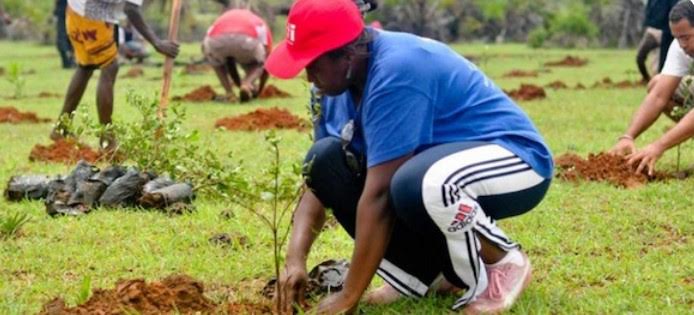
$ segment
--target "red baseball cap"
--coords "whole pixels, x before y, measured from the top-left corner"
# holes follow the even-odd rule
[[[265,66],[268,72],[274,76],[285,79],[293,78],[311,62],[325,53],[343,46],[354,40],[362,33],[364,26],[362,16],[356,4],[351,0],[297,0],[290,9],[286,27],[286,37],[272,52],[266,61]]]

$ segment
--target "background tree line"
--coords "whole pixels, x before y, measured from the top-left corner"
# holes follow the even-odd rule
[[[367,17],[368,21],[379,20],[386,29],[410,32],[445,41],[462,41],[479,40],[491,42],[525,42],[534,47],[626,47],[636,45],[641,37],[644,6],[645,0],[379,0],[380,8]],[[207,28],[227,3],[233,6],[249,6],[267,19],[274,29],[277,38],[283,34],[284,15],[292,1],[288,0],[185,0],[181,36],[183,41],[195,41],[201,39]],[[13,22],[0,34],[13,39],[25,39],[51,42],[55,27],[51,23],[54,0],[29,1],[21,0],[0,0],[0,3],[13,18]],[[148,20],[155,30],[163,35],[166,31],[171,0],[145,0],[144,8]]]

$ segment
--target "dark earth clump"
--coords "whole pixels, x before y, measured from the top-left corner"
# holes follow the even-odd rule
[[[0,123],[7,123],[16,124],[25,122],[32,123],[43,123],[50,122],[50,119],[39,118],[36,113],[30,112],[21,112],[14,107],[0,107]]]
[[[539,72],[535,71],[528,71],[515,69],[508,72],[503,75],[504,78],[509,78],[528,77],[537,77]]]
[[[556,176],[561,179],[572,182],[585,181],[590,181],[607,182],[615,186],[625,188],[632,188],[640,186],[649,182],[663,180],[670,178],[671,176],[658,172],[652,177],[642,173],[637,174],[631,167],[627,165],[624,157],[601,152],[596,154],[590,153],[586,160],[575,154],[568,153],[560,156],[555,159],[555,163],[558,170]]]
[[[249,113],[231,117],[227,117],[217,120],[214,127],[223,128],[229,130],[254,131],[272,129],[295,129],[301,131],[307,128],[308,125],[306,121],[292,114],[288,110],[275,107],[267,109],[258,109]]]
[[[581,58],[573,56],[567,56],[563,59],[558,61],[549,62],[545,63],[545,66],[562,67],[580,67],[585,66],[588,62],[588,60],[586,59]]]
[[[568,87],[568,85],[562,81],[558,80],[557,80],[555,81],[554,81],[545,85],[545,87],[557,90],[560,89],[567,89]]]
[[[62,96],[61,94],[44,91],[43,91],[39,93],[38,92],[37,97],[42,98],[62,98]]]
[[[136,78],[140,77],[144,75],[144,72],[142,68],[140,67],[131,67],[123,76],[122,74],[121,78]]]
[[[209,64],[205,63],[194,63],[190,64],[186,64],[182,72],[188,75],[194,75],[207,73],[212,71],[213,70],[211,66]]]
[[[509,96],[515,100],[522,101],[527,101],[539,99],[543,99],[547,96],[545,90],[541,87],[531,84],[521,84],[520,88],[516,90],[508,91],[506,92]]]
[[[213,101],[217,95],[213,88],[209,85],[204,85],[182,96],[178,97],[174,97],[173,100],[181,100],[193,102],[198,102]]]
[[[291,97],[291,94],[281,90],[275,86],[271,84],[266,85],[263,90],[260,94],[259,97],[260,99],[279,98],[286,98]]]

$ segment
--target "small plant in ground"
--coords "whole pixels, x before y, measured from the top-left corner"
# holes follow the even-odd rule
[[[287,239],[291,225],[285,219],[291,208],[297,201],[303,189],[303,182],[301,178],[301,163],[295,163],[291,164],[291,172],[283,172],[282,161],[279,146],[281,139],[273,132],[268,133],[264,139],[269,143],[274,158],[270,166],[259,176],[254,176],[253,180],[237,181],[230,185],[230,193],[234,196],[229,200],[256,215],[272,234],[274,268],[276,280],[275,299],[277,310],[281,310],[282,298],[280,291],[280,269],[283,259],[281,253]]]
[[[9,65],[7,73],[7,79],[10,84],[14,87],[14,92],[13,96],[16,100],[23,97],[24,88],[26,81],[26,79],[23,74],[23,66],[19,63],[14,62]]]
[[[0,217],[0,239],[7,239],[12,238],[17,236],[24,225],[30,221],[30,216],[25,213],[21,214],[17,213],[10,216]]]
[[[81,305],[87,302],[89,299],[91,295],[91,279],[88,275],[82,279],[82,280],[79,291],[77,297],[77,305]]]

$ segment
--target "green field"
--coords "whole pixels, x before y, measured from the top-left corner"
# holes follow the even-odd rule
[[[534,266],[534,280],[510,313],[521,314],[691,314],[694,309],[694,179],[649,184],[629,191],[601,183],[572,184],[556,180],[542,204],[526,215],[499,223],[511,237],[523,244]],[[142,277],[152,280],[176,273],[186,273],[205,282],[211,298],[218,301],[260,298],[256,288],[273,275],[270,233],[254,216],[235,206],[231,201],[202,196],[196,200],[197,212],[172,218],[157,212],[100,209],[81,217],[48,217],[41,202],[0,203],[0,216],[26,212],[32,217],[18,238],[0,241],[0,314],[34,314],[52,297],[64,297],[69,304],[77,302],[83,279],[90,279],[92,287],[111,288],[117,279]],[[520,104],[535,122],[555,155],[572,152],[584,155],[609,149],[623,132],[631,116],[645,94],[645,89],[548,90],[547,99]],[[561,79],[570,86],[580,83],[589,86],[606,76],[615,81],[636,80],[635,52],[623,50],[531,50],[519,45],[488,46],[480,44],[455,45],[456,50],[475,59],[478,65],[504,89],[514,89],[522,82],[544,84]],[[216,131],[213,124],[219,117],[247,112],[261,107],[280,106],[307,118],[307,84],[302,78],[291,81],[270,80],[274,84],[294,95],[291,99],[259,101],[244,106],[214,103],[186,104],[188,128],[200,130],[203,142],[222,155],[229,151],[244,164],[248,175],[266,168],[271,158],[263,133]],[[54,48],[24,43],[0,42],[0,68],[16,62],[36,73],[27,75],[26,97],[19,100],[9,99],[15,88],[0,75],[0,106],[13,106],[55,120],[60,110],[63,99],[35,97],[41,91],[63,94],[72,72],[59,69],[59,58]],[[66,174],[72,166],[29,162],[27,156],[36,143],[47,143],[51,124],[0,124],[0,182],[4,185],[12,175],[31,173]],[[125,103],[125,93],[130,90],[149,96],[159,95],[161,68],[146,67],[144,77],[117,81],[114,122],[136,119],[135,110]],[[350,258],[352,247],[350,238],[337,226],[322,233],[309,260],[309,267],[328,258]],[[454,298],[429,298],[417,301],[402,301],[386,308],[362,307],[364,313],[409,314],[446,313]],[[506,79],[501,76],[510,69],[539,70],[545,62],[562,58],[571,53],[591,60],[584,68],[554,68],[536,78]],[[309,134],[283,130],[281,148],[286,162],[302,159],[310,144]],[[213,75],[185,75],[177,68],[174,77],[172,95],[180,95],[200,85],[209,83],[222,92]],[[249,240],[246,246],[219,247],[208,243],[208,237],[221,232],[244,234]],[[643,146],[672,125],[663,118],[637,141]],[[96,80],[92,80],[82,102],[94,118]],[[673,171],[677,163],[676,150],[669,150],[659,162],[658,169]],[[694,165],[694,143],[690,141],[681,146],[682,165]],[[198,45],[186,45],[179,60],[186,61],[200,57]],[[237,215],[227,220],[219,214],[229,209]],[[121,74],[130,68],[124,64]]]

